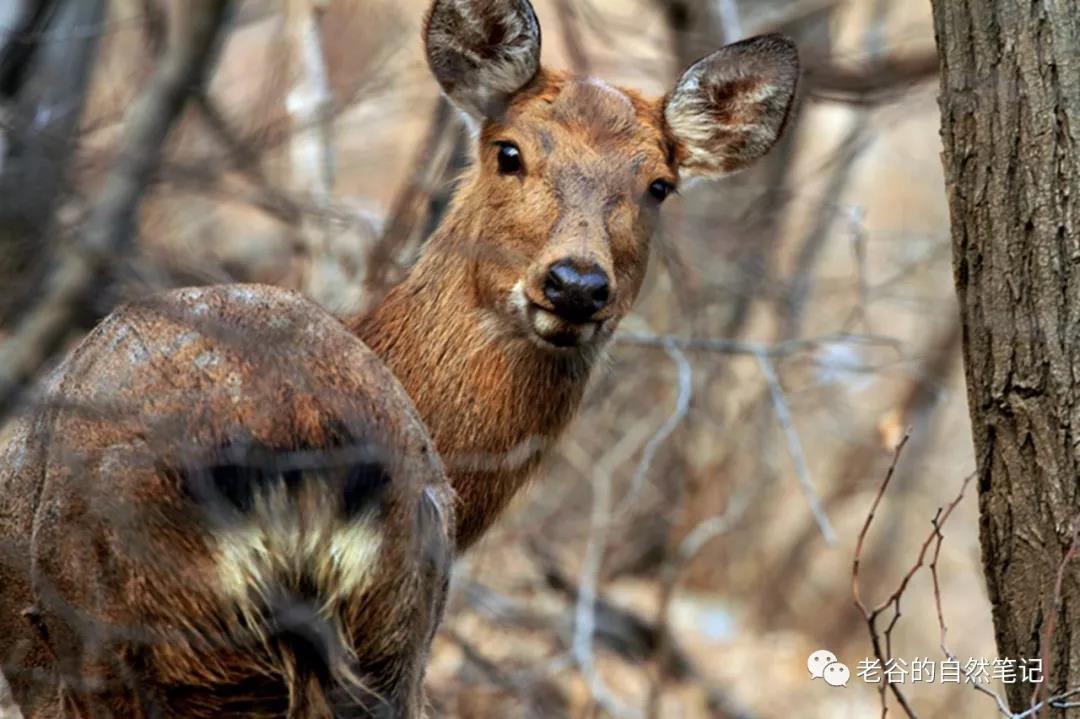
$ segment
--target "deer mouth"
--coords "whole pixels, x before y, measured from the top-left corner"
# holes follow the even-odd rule
[[[527,320],[534,337],[543,347],[564,350],[580,347],[591,343],[599,333],[600,322],[592,321],[577,323],[568,321],[549,310],[535,303],[529,302],[526,311]]]

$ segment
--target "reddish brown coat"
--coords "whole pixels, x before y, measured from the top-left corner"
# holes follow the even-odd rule
[[[478,154],[446,217],[406,280],[370,315],[340,322],[295,294],[258,285],[185,290],[120,309],[89,335],[53,375],[41,406],[16,429],[0,460],[0,635],[9,641],[0,655],[18,698],[31,717],[66,715],[268,716],[321,717],[360,713],[415,717],[423,712],[422,667],[441,613],[451,551],[471,545],[496,519],[567,426],[581,400],[590,370],[640,290],[661,202],[683,174],[714,175],[744,166],[768,150],[785,124],[799,69],[793,45],[776,36],[751,40],[722,49],[691,67],[666,98],[654,100],[586,78],[540,69],[540,28],[527,0],[436,0],[425,29],[429,63],[447,95],[478,123]],[[552,284],[556,264],[604,280],[604,294],[588,315],[560,310]]]

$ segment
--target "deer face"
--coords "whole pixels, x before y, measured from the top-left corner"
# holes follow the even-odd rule
[[[589,347],[610,336],[637,296],[645,274],[651,238],[662,202],[688,176],[718,176],[743,168],[766,153],[776,141],[789,115],[799,72],[797,53],[790,41],[778,36],[759,37],[723,48],[687,69],[668,96],[654,100],[600,81],[540,68],[540,27],[528,0],[436,0],[428,17],[425,34],[428,63],[447,96],[478,125],[478,158],[457,196],[453,221],[470,244],[472,283],[482,309],[491,313],[501,326],[551,351]]]

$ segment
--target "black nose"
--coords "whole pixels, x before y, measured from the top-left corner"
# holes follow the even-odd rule
[[[608,304],[610,296],[610,287],[607,275],[601,268],[595,265],[585,272],[581,272],[568,260],[560,260],[552,265],[549,269],[544,288],[545,296],[558,316],[570,322],[579,323],[588,321]]]

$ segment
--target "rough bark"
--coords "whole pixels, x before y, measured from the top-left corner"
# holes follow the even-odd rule
[[[1000,656],[1014,658],[1042,658],[1049,672],[1046,689],[1052,695],[1080,685],[1080,563],[1066,561],[1078,512],[1080,463],[1080,144],[1080,22],[1074,4],[1052,0],[932,0],[941,63],[943,156],[952,221],[955,280],[964,328],[964,356],[980,492],[982,553]],[[1034,684],[1007,686],[1009,705],[1018,712],[1032,706]],[[1080,709],[1058,709],[1039,716],[1080,717]],[[1055,596],[1060,571],[1060,597]]]

